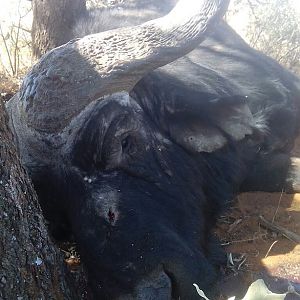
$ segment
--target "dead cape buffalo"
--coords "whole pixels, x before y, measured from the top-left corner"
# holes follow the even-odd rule
[[[273,60],[249,47],[227,24],[218,21],[226,9],[228,0],[181,0],[167,16],[137,26],[113,30],[87,36],[50,51],[35,65],[25,78],[20,91],[7,105],[10,121],[22,159],[32,178],[46,216],[58,229],[53,232],[61,232],[62,228],[71,228],[80,248],[82,259],[88,271],[89,281],[96,299],[199,299],[192,283],[197,283],[208,295],[213,293],[219,267],[224,261],[223,253],[211,232],[217,218],[237,192],[249,190],[293,190],[299,187],[297,165],[289,154],[298,129],[300,86],[299,80]],[[209,32],[209,37],[199,46]]]

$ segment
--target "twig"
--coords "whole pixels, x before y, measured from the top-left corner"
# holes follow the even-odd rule
[[[237,270],[241,270],[240,269],[245,262],[246,262],[247,258],[245,255],[242,261],[241,261],[237,268]]]
[[[3,41],[6,51],[9,61],[9,62],[11,69],[12,73],[14,74],[13,64],[12,61],[9,49],[8,50],[8,46],[4,35],[4,32],[3,32],[1,24],[0,25],[0,33],[3,40]]]
[[[17,28],[19,27],[19,29],[28,33],[31,33],[31,30],[30,29],[26,29],[26,28],[20,26],[20,27],[14,24],[12,24],[12,27]]]
[[[14,63],[15,75],[18,75],[18,66],[19,68],[18,64],[19,48],[18,49],[19,40],[20,28],[21,22],[21,18],[19,18],[18,26],[16,35],[16,39],[14,47],[15,47],[14,52]]]
[[[276,215],[277,215],[281,202],[281,201],[283,194],[283,190],[282,188],[280,196],[276,210],[272,219],[272,223],[274,223]]]
[[[224,246],[236,243],[252,242],[257,240],[261,238],[262,237],[253,237],[253,238],[238,240],[228,241],[221,244],[223,246]]]
[[[290,54],[291,53],[292,53],[300,47],[300,45],[297,45],[292,48],[288,50],[287,51],[286,53],[281,56],[282,57],[277,58],[278,62],[281,62],[283,59],[284,58]]]
[[[278,241],[277,239],[276,241],[274,241],[268,250],[265,256],[265,258],[267,258],[270,252],[273,247]]]
[[[254,42],[251,38],[251,45],[252,47],[256,47],[256,45],[258,41],[260,38],[261,34],[262,34],[264,29],[262,28],[261,27],[257,35],[255,36],[257,37],[253,36],[253,40],[255,38]]]
[[[273,231],[281,234],[290,240],[296,242],[296,243],[300,243],[300,236],[297,234],[288,230],[281,226],[270,222],[266,220],[263,216],[259,216],[260,221],[262,226]]]
[[[238,219],[236,220],[229,226],[228,233],[230,233],[235,229],[238,224],[242,222],[242,219]]]

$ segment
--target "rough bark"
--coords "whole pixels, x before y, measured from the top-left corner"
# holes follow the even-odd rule
[[[37,198],[30,181],[21,165],[8,127],[6,114],[0,98],[0,300],[16,299],[20,300],[47,299],[79,299],[70,288],[66,278],[65,266],[59,251],[52,242],[48,236]]]
[[[33,18],[32,31],[33,57],[38,58],[51,49],[59,46],[69,41],[72,36],[72,28],[77,18],[86,12],[86,0],[33,0]]]

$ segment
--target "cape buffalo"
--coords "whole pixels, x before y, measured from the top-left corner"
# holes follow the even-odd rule
[[[135,26],[111,30],[74,40],[49,52],[35,65],[25,78],[20,91],[7,105],[10,116],[10,125],[15,134],[22,160],[31,175],[46,216],[52,223],[61,225],[55,232],[61,232],[63,226],[71,229],[80,248],[82,259],[88,271],[89,281],[96,299],[200,299],[192,284],[195,283],[209,295],[214,289],[220,264],[224,261],[223,253],[211,232],[217,218],[237,192],[248,190],[269,190],[294,189],[298,187],[296,164],[291,159],[289,153],[298,130],[300,83],[298,79],[273,60],[251,48],[225,23],[217,24],[228,4],[226,0],[182,0],[164,17]],[[199,46],[209,32],[209,37]]]

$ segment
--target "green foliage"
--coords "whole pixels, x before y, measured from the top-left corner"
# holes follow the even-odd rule
[[[299,12],[297,13],[290,0],[233,0],[234,13],[238,13],[242,10],[247,9],[249,13],[249,21],[246,30],[246,38],[250,44],[250,45],[272,57],[282,64],[294,71],[300,73],[300,31]]]

